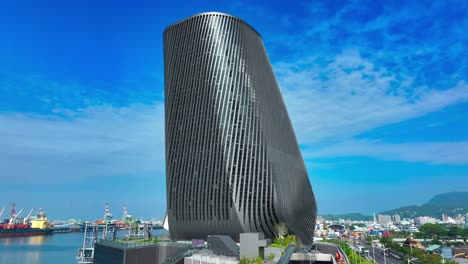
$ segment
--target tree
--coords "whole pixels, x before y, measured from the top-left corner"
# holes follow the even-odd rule
[[[281,239],[288,233],[288,229],[285,223],[281,222],[274,226],[275,228],[275,233],[277,237],[277,238],[281,238]]]
[[[444,236],[446,233],[446,231],[440,226],[441,225],[428,223],[423,225],[419,228],[419,231],[425,234],[431,238],[435,236]]]
[[[447,234],[450,238],[455,239],[459,236],[461,231],[462,231],[462,228],[455,226],[451,226],[448,231]]]
[[[285,246],[289,246],[289,244],[294,243],[292,244],[298,245],[298,243],[297,239],[295,235],[286,235],[288,236],[284,237],[283,241],[283,245]]]
[[[252,262],[252,261],[244,256],[240,259],[240,264],[251,264]]]
[[[270,264],[273,263],[273,259],[275,258],[275,254],[272,253],[267,256],[267,257],[270,263]]]
[[[134,220],[131,225],[131,227],[130,227],[133,232],[134,237],[135,236],[138,236],[139,230],[139,226],[141,222],[138,220]]]
[[[441,263],[442,259],[443,258],[439,255],[427,254],[424,263],[431,264],[437,264]]]
[[[465,228],[460,231],[460,235],[464,241],[466,244],[466,242],[468,238],[468,228]]]
[[[382,237],[381,239],[380,237],[380,242],[386,247],[388,248],[391,247],[392,243],[393,245],[393,240],[389,237]]]
[[[263,259],[260,257],[256,257],[258,258],[253,259],[253,263],[259,264],[263,264]]]

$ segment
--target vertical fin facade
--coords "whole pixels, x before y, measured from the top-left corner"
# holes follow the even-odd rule
[[[274,225],[284,221],[305,245],[312,243],[315,228],[316,204],[307,173],[288,114],[260,35],[257,31],[241,19],[226,14],[213,12],[195,15],[170,26],[164,32],[166,163],[167,204],[171,236],[176,239],[205,238],[209,235],[229,235],[237,240],[241,232],[263,232],[268,237],[274,237]]]

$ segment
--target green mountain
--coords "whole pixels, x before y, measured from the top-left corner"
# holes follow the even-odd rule
[[[453,192],[449,193],[445,193],[436,195],[427,203],[423,205],[419,206],[407,206],[395,209],[382,212],[380,214],[392,215],[397,214],[404,218],[412,218],[420,216],[429,216],[440,219],[442,214],[446,214],[453,217],[459,214],[464,214],[468,212],[468,192]]]
[[[350,213],[346,214],[341,214],[335,215],[331,214],[323,215],[322,216],[323,219],[333,221],[337,221],[340,219],[356,221],[370,221],[374,218],[372,216],[364,215],[360,213]]]
[[[421,216],[429,216],[440,219],[443,213],[453,217],[457,216],[459,214],[464,214],[468,213],[468,192],[449,192],[435,195],[427,204],[415,206],[417,205],[401,207],[396,209],[380,212],[379,214],[393,215],[397,214],[404,218],[413,218]],[[334,214],[321,215],[326,220],[337,221],[340,219],[356,221],[371,221],[374,217],[358,213],[351,213],[347,214],[343,214],[333,215]]]
[[[447,193],[439,194],[433,197],[427,204],[441,205],[449,207],[458,208],[468,208],[468,192],[449,192],[451,193]]]

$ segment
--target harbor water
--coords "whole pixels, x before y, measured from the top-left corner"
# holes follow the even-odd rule
[[[4,238],[0,238],[0,264],[76,264],[77,262],[76,258],[78,251],[82,246],[84,233],[78,232],[71,233],[57,233],[52,235],[42,236],[20,237]],[[165,230],[155,230],[152,234],[157,235],[166,232]],[[126,234],[126,231],[119,231],[122,235]]]

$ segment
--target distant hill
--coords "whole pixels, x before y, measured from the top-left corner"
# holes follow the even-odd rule
[[[450,192],[436,195],[427,203],[423,205],[419,206],[407,206],[395,209],[382,212],[380,214],[392,215],[397,214],[404,218],[412,218],[420,216],[429,216],[440,219],[442,214],[446,214],[453,217],[459,214],[464,214],[468,212],[468,192]]]
[[[421,216],[429,216],[440,219],[442,214],[446,214],[452,217],[454,217],[459,214],[464,214],[468,213],[468,192],[450,192],[436,195],[424,205],[415,205],[402,207],[378,213],[380,214],[393,215],[397,214],[404,218],[413,218]],[[333,214],[321,215],[326,220],[337,221],[340,219],[356,221],[372,221],[374,217],[358,213],[351,213],[347,214],[339,214],[335,215]]]
[[[456,208],[468,208],[468,192],[449,192],[451,193],[447,193],[439,194],[433,197],[427,204],[441,205],[444,206]]]
[[[346,220],[359,221],[370,221],[374,218],[372,216],[364,215],[360,213],[350,213],[346,214],[342,214],[334,215],[332,214],[322,215],[322,218],[326,220],[337,221],[340,219]]]

